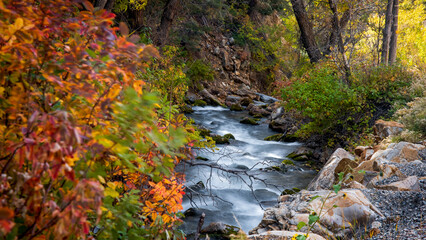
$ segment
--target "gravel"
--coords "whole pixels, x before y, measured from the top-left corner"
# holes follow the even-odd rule
[[[426,214],[426,191],[418,192],[393,191],[370,189],[366,189],[362,190],[365,195],[371,202],[375,206],[379,209],[384,216],[375,220],[382,224],[379,234],[371,238],[375,240],[378,239],[402,239],[411,240],[423,239],[426,235],[426,220],[425,222]]]

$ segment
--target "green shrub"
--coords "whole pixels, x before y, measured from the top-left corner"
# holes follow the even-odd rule
[[[207,80],[210,81],[214,80],[214,76],[215,76],[213,68],[209,65],[205,63],[202,60],[198,59],[187,65],[189,65],[188,71],[187,69],[186,74],[189,78],[192,86],[193,86],[198,82],[203,80]]]
[[[311,120],[308,124],[303,125],[301,130],[297,131],[299,136],[305,136],[314,133],[323,133],[339,124],[343,124],[348,121],[352,120],[351,114],[361,111],[362,100],[357,97],[357,93],[352,89],[341,81],[333,69],[327,66],[321,66],[311,70],[302,78],[295,81],[289,86],[282,89],[282,96],[286,103],[286,108],[291,109],[296,109]]]
[[[396,114],[399,118],[400,122],[404,124],[408,131],[412,131],[412,133],[406,132],[406,138],[408,138],[408,135],[413,135],[411,136],[417,135],[416,139],[417,138],[422,138],[418,135],[420,134],[424,137],[426,137],[426,97],[417,98],[413,101],[408,103],[406,108],[401,109],[396,112]]]

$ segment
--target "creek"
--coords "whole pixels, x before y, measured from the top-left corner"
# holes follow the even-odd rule
[[[207,164],[237,172],[238,175],[225,172],[219,169],[201,165],[197,166],[179,165],[177,170],[186,174],[186,193],[182,204],[186,215],[181,229],[187,234],[195,233],[201,213],[206,213],[204,227],[213,222],[221,222],[231,225],[241,227],[246,233],[259,224],[262,218],[264,209],[276,205],[278,197],[284,189],[298,188],[302,189],[306,187],[316,174],[314,170],[305,167],[299,162],[294,162],[295,166],[285,165],[280,172],[270,168],[274,166],[279,166],[288,154],[296,150],[301,144],[296,142],[290,143],[267,141],[262,140],[266,137],[277,133],[269,129],[265,119],[260,120],[259,125],[243,125],[239,121],[249,114],[245,111],[238,112],[220,107],[205,106],[207,107],[193,107],[194,113],[188,115],[199,125],[211,130],[215,134],[223,135],[231,132],[235,139],[230,139],[230,144],[217,145],[217,149],[213,151],[205,149],[197,150],[196,155],[205,159],[194,159],[193,163]],[[251,178],[243,173],[256,177]]]

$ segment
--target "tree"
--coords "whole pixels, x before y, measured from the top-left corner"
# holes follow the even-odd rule
[[[310,59],[312,63],[318,62],[323,56],[317,45],[311,22],[309,20],[305,7],[303,0],[291,0],[292,5],[294,13],[296,17],[301,34],[301,41],[303,46],[307,52]]]
[[[382,64],[389,65],[387,64],[392,64],[396,61],[397,41],[398,17],[399,5],[399,0],[388,0],[386,11],[385,26],[383,30],[382,54],[381,59]]]
[[[184,237],[176,230],[183,192],[183,176],[176,173],[173,168],[180,160],[190,158],[192,141],[189,133],[194,131],[183,115],[178,114],[175,106],[163,103],[156,95],[145,90],[145,82],[137,77],[135,73],[146,68],[148,60],[158,55],[158,51],[151,46],[140,46],[128,41],[125,36],[120,36],[112,26],[115,15],[107,11],[95,9],[87,0],[0,0],[0,98],[0,238],[11,239],[82,239],[95,237],[100,239],[137,238],[151,239],[172,236],[179,239]]]
[[[162,14],[161,21],[160,25],[158,29],[159,34],[159,38],[157,42],[160,44],[158,45],[163,45],[167,42],[169,34],[170,29],[177,15],[180,8],[181,1],[179,0],[168,0],[165,6]]]

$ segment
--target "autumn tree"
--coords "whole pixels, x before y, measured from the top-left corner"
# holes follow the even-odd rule
[[[190,157],[193,131],[184,116],[178,114],[171,105],[166,105],[154,94],[145,92],[145,82],[134,74],[137,70],[144,71],[147,61],[159,54],[153,47],[138,45],[128,41],[125,31],[121,37],[113,26],[114,14],[96,9],[86,0],[68,1],[64,0],[48,1],[0,0],[0,150],[0,236],[8,239],[61,238],[99,238],[103,239],[138,238],[154,239],[169,236],[184,238],[176,229],[183,192],[183,177],[174,171],[174,167],[181,159]]]

